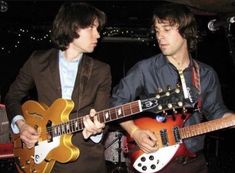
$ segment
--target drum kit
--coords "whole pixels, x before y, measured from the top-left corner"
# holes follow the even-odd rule
[[[9,124],[5,109],[5,105],[1,104],[0,105],[0,172],[11,173],[16,173],[16,170],[14,162],[13,145],[10,141],[10,137]]]
[[[127,146],[127,138],[124,131],[120,128],[122,127],[116,127],[116,124],[114,127],[111,125],[107,134],[104,141],[106,142],[104,143],[105,149],[105,153],[104,151],[105,156],[106,164],[108,171],[108,173],[128,173],[128,169],[127,164],[128,164],[127,151],[128,151]]]

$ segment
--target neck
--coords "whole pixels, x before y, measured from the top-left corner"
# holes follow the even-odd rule
[[[188,52],[183,52],[185,53],[169,56],[167,56],[167,58],[171,64],[172,63],[177,69],[178,70],[183,70],[188,67],[188,66],[190,62],[190,60]]]
[[[72,61],[77,59],[80,58],[80,57],[82,53],[77,51],[73,49],[68,48],[68,49],[63,52],[64,54],[65,59],[68,61]]]

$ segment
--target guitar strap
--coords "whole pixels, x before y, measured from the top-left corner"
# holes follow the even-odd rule
[[[201,111],[202,101],[201,95],[201,91],[200,76],[200,70],[199,65],[196,60],[192,59],[193,63],[192,76],[192,80],[193,84],[197,89],[199,93],[199,96],[197,101],[197,105],[198,111]]]
[[[201,93],[200,76],[200,71],[199,66],[196,60],[192,59],[192,64],[193,62],[192,69],[192,82],[194,86],[195,86],[198,91],[198,95],[199,95],[197,102],[197,108],[199,112],[201,109],[202,102],[200,94]],[[185,78],[183,74],[183,70],[178,70],[179,75],[183,91],[184,96],[185,97],[183,98],[190,99],[190,95],[186,85]]]

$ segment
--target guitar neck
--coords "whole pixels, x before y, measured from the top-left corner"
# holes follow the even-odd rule
[[[146,99],[142,100],[138,100],[131,102],[118,106],[108,109],[103,110],[96,113],[99,122],[104,123],[105,123],[120,119],[151,109],[157,107],[157,109],[160,113],[163,109],[165,110],[184,106],[183,105],[183,103],[182,96],[180,88],[176,88],[171,90],[167,90],[166,92],[162,92],[151,98]],[[68,134],[80,131],[84,129],[83,117],[77,117],[79,118],[72,119],[67,122],[66,122],[52,126],[49,131],[50,135],[55,136],[59,136],[63,134]],[[93,116],[91,119],[93,120]]]
[[[143,111],[142,108],[140,99],[126,104],[108,109],[103,110],[96,113],[97,119],[98,117],[99,122],[104,123],[110,122],[113,121],[127,117],[131,115],[139,113]],[[52,130],[53,136],[59,136],[63,134],[67,134],[76,132],[80,131],[84,129],[83,117],[77,117],[79,118],[71,119],[70,121],[60,124],[53,126],[52,125]]]
[[[185,127],[184,127],[179,130],[180,132],[181,139],[184,139],[203,134],[218,130],[230,127],[235,125],[235,116],[228,116],[226,117],[217,119],[205,122],[198,124],[193,125]]]

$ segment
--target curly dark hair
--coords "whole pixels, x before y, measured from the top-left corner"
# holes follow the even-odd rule
[[[190,51],[192,51],[196,49],[197,45],[197,37],[198,39],[197,32],[197,25],[195,17],[189,8],[184,5],[172,3],[163,3],[154,9],[153,13],[152,24],[153,29],[156,21],[160,23],[164,21],[165,20],[169,21],[170,25],[173,26],[178,23],[179,34],[180,32],[181,36],[187,40],[188,47]]]
[[[73,40],[74,39],[79,37],[78,33],[77,35],[77,30],[81,28],[82,29],[86,28],[92,25],[95,19],[96,20],[97,18],[99,25],[98,30],[100,31],[101,29],[104,25],[106,21],[106,16],[104,12],[86,3],[82,3],[75,2],[73,3],[64,3],[60,8],[55,18],[53,23],[51,37],[52,41],[58,49],[62,50],[66,50],[68,46]]]

